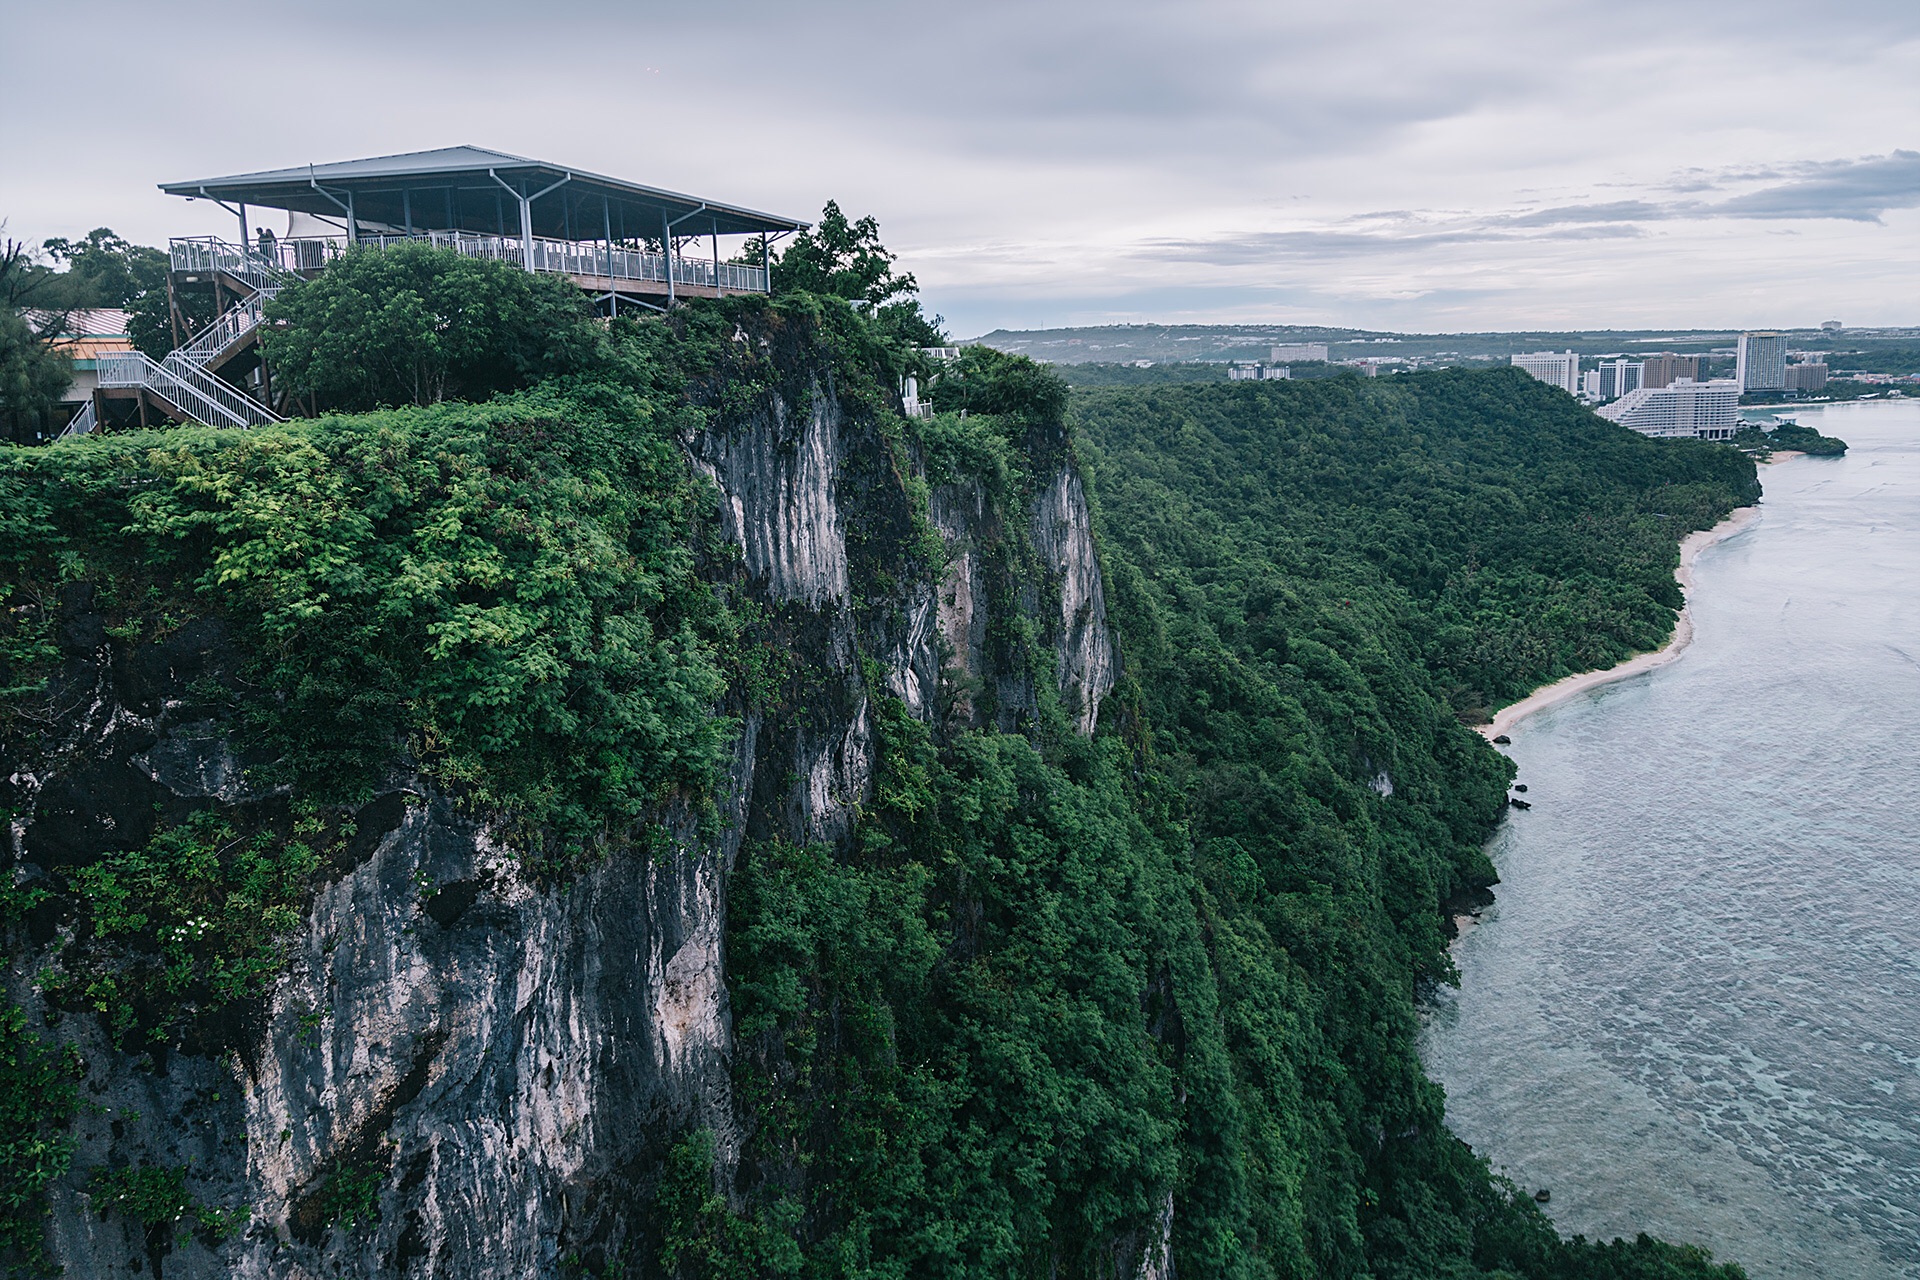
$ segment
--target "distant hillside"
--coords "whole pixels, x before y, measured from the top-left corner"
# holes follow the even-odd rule
[[[1592,357],[1668,351],[1732,356],[1738,330],[1612,330],[1407,334],[1348,328],[1282,325],[1155,325],[1135,324],[1037,330],[994,330],[973,341],[1007,352],[1055,364],[1165,362],[1219,362],[1267,359],[1274,344],[1325,342],[1334,361],[1397,358],[1413,365],[1503,363],[1515,352],[1570,349]],[[1839,366],[1894,373],[1920,372],[1920,329],[1839,330],[1787,329],[1789,350],[1831,353]]]

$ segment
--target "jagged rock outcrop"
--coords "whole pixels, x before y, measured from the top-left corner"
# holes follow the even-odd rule
[[[78,1166],[105,1164],[115,1146],[194,1171],[194,1190],[206,1203],[251,1205],[254,1220],[240,1240],[215,1251],[198,1242],[155,1241],[117,1218],[103,1221],[71,1186],[56,1192],[50,1245],[72,1274],[113,1275],[163,1267],[169,1275],[315,1276],[325,1274],[530,1275],[552,1273],[563,1249],[622,1244],[621,1195],[643,1189],[671,1134],[692,1124],[712,1128],[725,1148],[733,1129],[726,1065],[728,1030],[721,944],[724,869],[737,846],[757,726],[749,718],[737,741],[717,832],[671,816],[672,853],[614,859],[558,889],[533,882],[516,852],[417,779],[404,778],[358,813],[351,868],[317,893],[270,999],[228,1054],[116,1051],[86,1018],[67,1017],[62,1029],[81,1046],[98,1112],[81,1118]],[[159,686],[156,706],[126,696],[154,655],[105,644],[73,655],[61,678],[69,690],[90,692],[62,755],[42,777],[22,777],[29,806],[14,828],[16,862],[80,854],[84,843],[136,848],[143,831],[124,811],[218,797],[244,809],[276,801],[242,789],[230,743],[201,719],[180,720],[186,689]],[[347,1166],[380,1174],[380,1222],[363,1233],[328,1232],[320,1197],[327,1179]],[[212,630],[173,674],[232,667],[221,636]]]
[[[1074,467],[1062,465],[1034,502],[1032,516],[1032,537],[1036,552],[1052,576],[1059,612],[1056,642],[1059,687],[1082,733],[1092,733],[1097,724],[1100,699],[1112,688],[1115,678],[1115,655],[1107,622],[1104,593],[1082,481]]]
[[[996,649],[995,610],[1026,610],[1045,639],[1063,702],[1083,732],[1092,732],[1116,668],[1084,493],[1070,462],[1060,462],[1024,511],[1001,511],[978,483],[941,486],[917,515],[878,424],[842,405],[823,375],[801,396],[769,395],[754,413],[715,422],[683,446],[720,494],[722,534],[741,551],[732,587],[764,606],[786,661],[781,692],[766,707],[744,706],[715,815],[664,814],[661,848],[612,858],[556,884],[539,879],[507,838],[403,767],[357,816],[346,860],[312,898],[269,999],[233,1019],[223,1048],[160,1045],[144,1056],[117,1050],[88,1016],[68,1014],[58,1034],[81,1049],[94,1110],[78,1121],[77,1170],[129,1154],[190,1169],[190,1187],[205,1203],[251,1206],[252,1222],[226,1244],[150,1232],[95,1211],[76,1174],[55,1189],[50,1251],[74,1275],[318,1277],[323,1275],[548,1276],[647,1256],[641,1213],[670,1143],[693,1127],[712,1130],[723,1171],[740,1142],[728,1085],[731,1032],[723,964],[727,875],[744,838],[842,842],[872,791],[876,745],[868,663],[917,719],[971,724],[984,698],[1007,728],[1035,709],[1033,656]],[[232,679],[237,660],[217,622],[190,622],[161,647],[111,640],[81,592],[64,609],[59,745],[42,759],[12,759],[11,874],[29,879],[50,864],[138,846],[161,821],[209,804],[263,813],[286,798],[250,790],[229,729],[194,693],[195,681]],[[327,1189],[342,1171],[375,1178],[377,1222],[356,1232],[328,1228]],[[13,996],[32,1007],[36,972],[58,937],[49,921],[6,979]],[[941,580],[910,551],[917,519],[930,520],[950,552]],[[1153,1258],[1163,1242],[1126,1241],[1115,1254]]]

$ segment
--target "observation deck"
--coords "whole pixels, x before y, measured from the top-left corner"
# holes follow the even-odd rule
[[[468,256],[519,263],[527,271],[567,275],[614,311],[623,299],[655,307],[683,296],[715,297],[768,291],[768,257],[773,242],[808,225],[803,221],[545,162],[469,146],[162,184],[166,193],[213,202],[237,216],[243,252],[257,254],[282,271],[309,275],[349,248],[427,242]],[[223,273],[219,251],[195,249],[196,240],[174,241],[174,271]],[[261,209],[286,210],[290,236],[254,235],[250,215]],[[733,242],[732,253],[723,256],[722,239]]]

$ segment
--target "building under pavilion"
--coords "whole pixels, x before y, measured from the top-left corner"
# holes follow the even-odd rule
[[[680,299],[768,292],[770,246],[806,222],[563,166],[469,146],[162,184],[166,193],[216,203],[237,218],[238,241],[193,236],[170,241],[171,287],[212,287],[217,318],[190,334],[176,305],[176,349],[158,362],[136,351],[102,356],[94,396],[67,431],[80,434],[112,420],[163,418],[220,426],[248,426],[277,420],[288,407],[258,355],[257,339],[263,308],[288,282],[317,274],[344,252],[423,242],[572,279],[610,315],[625,307],[667,308]],[[275,211],[286,215],[285,235],[265,225]],[[734,252],[722,259],[723,240]]]

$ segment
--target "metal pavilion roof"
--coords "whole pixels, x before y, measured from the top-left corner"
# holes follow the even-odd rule
[[[471,146],[457,147],[161,184],[164,193],[314,214],[334,219],[349,215],[359,223],[396,228],[520,232],[520,204],[528,201],[534,236],[597,240],[609,227],[620,239],[660,235],[664,220],[676,235],[781,233],[805,228],[806,222],[600,175],[585,170]]]

